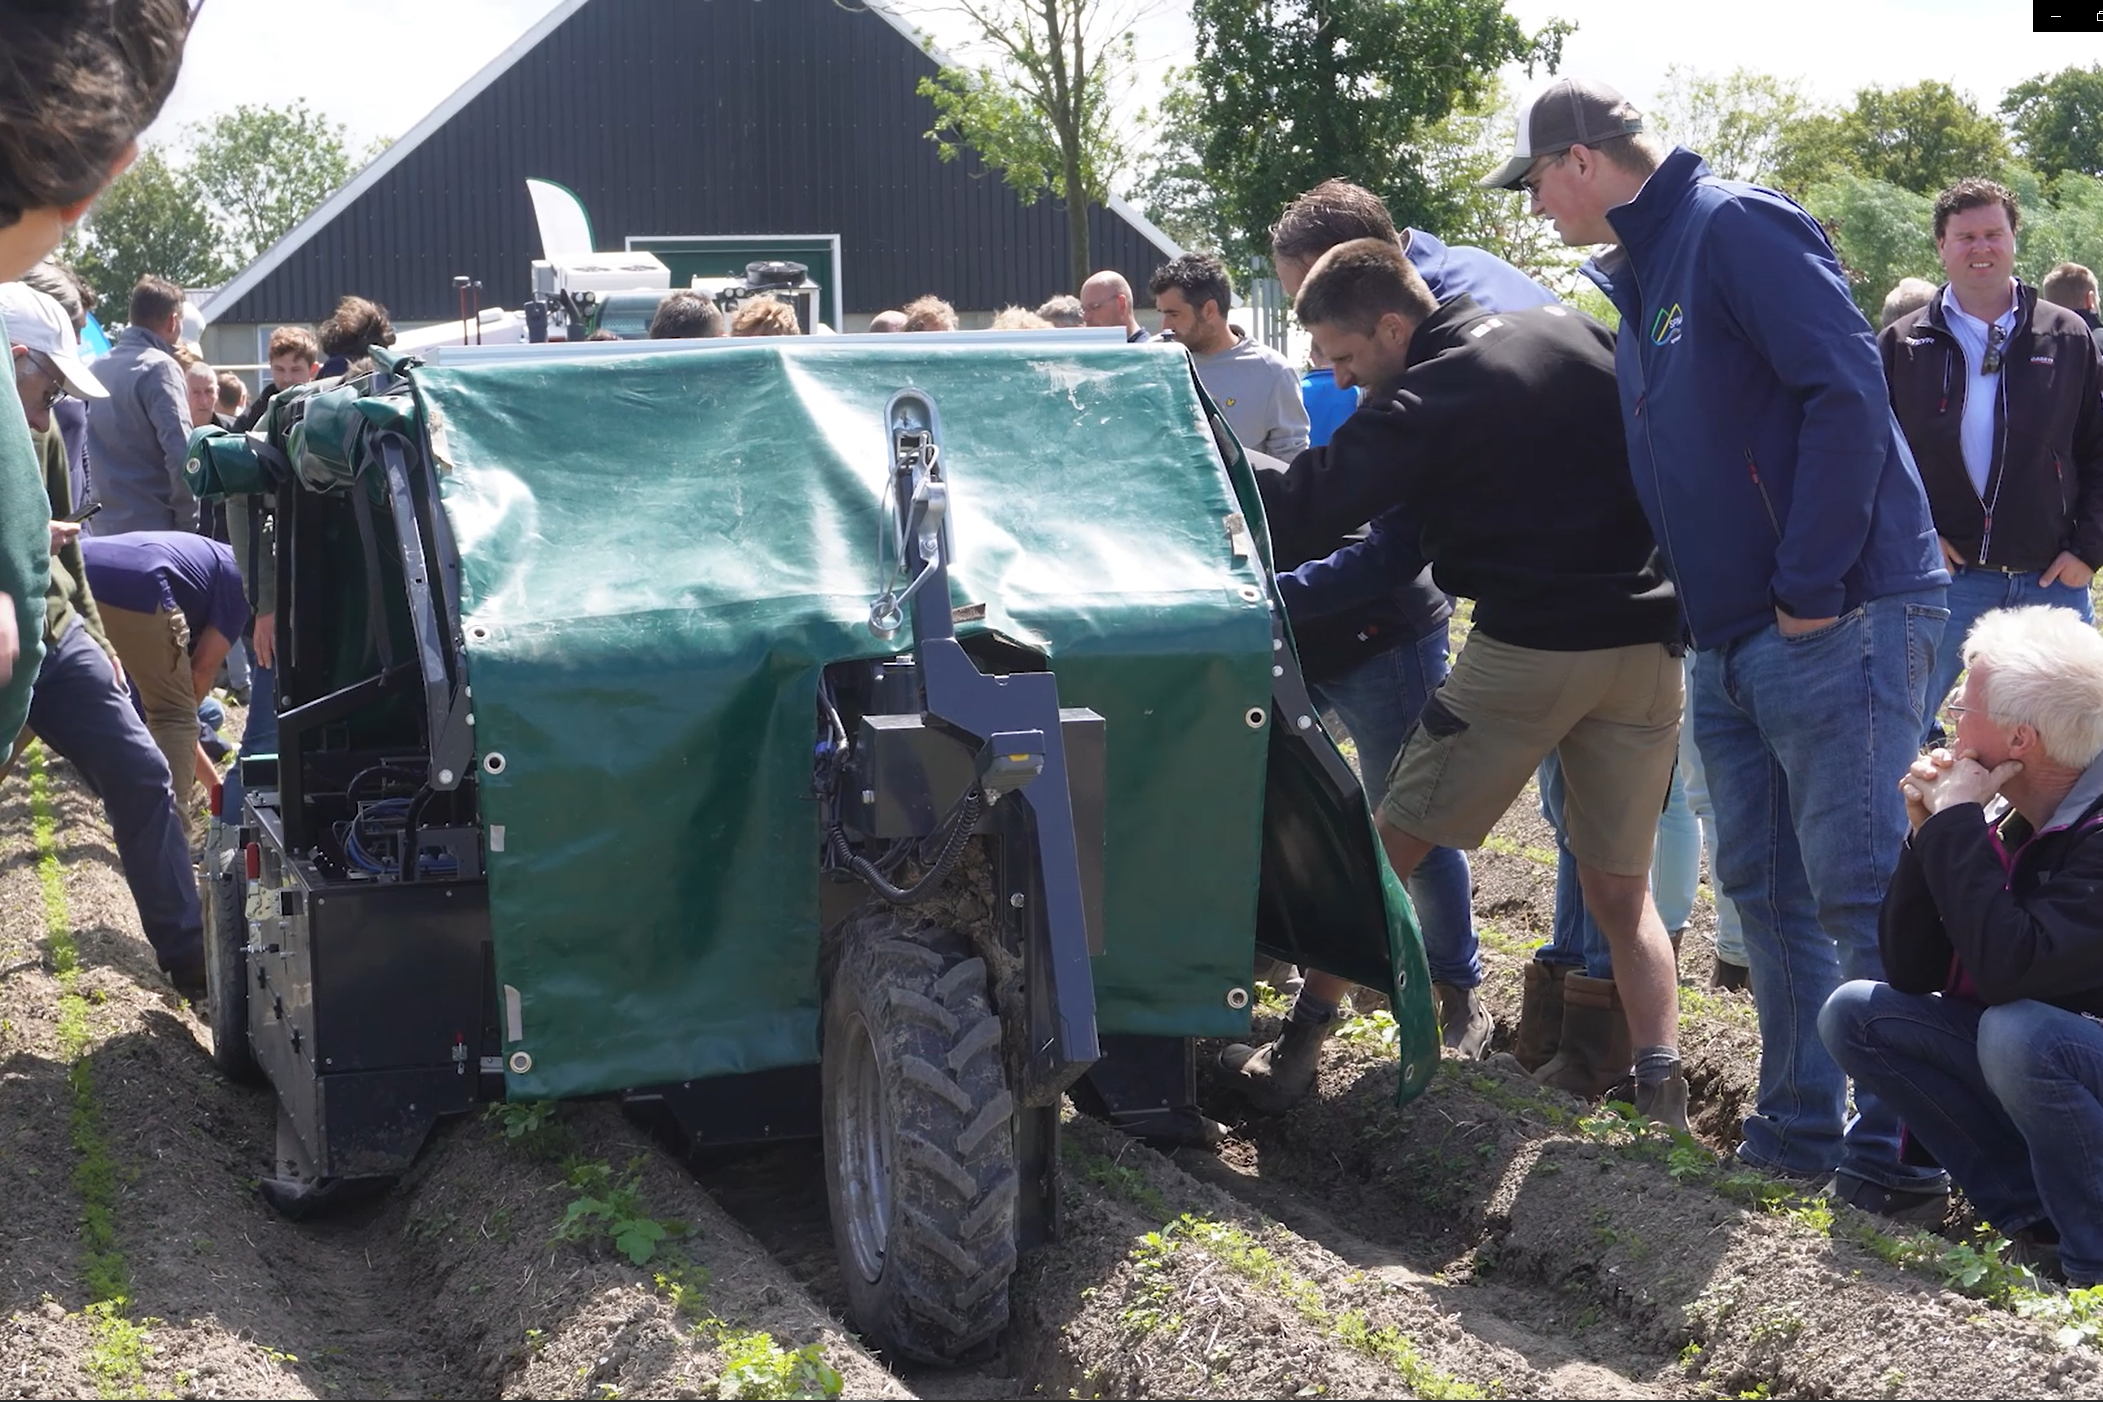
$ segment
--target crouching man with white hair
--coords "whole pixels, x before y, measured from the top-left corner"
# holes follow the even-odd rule
[[[2103,1282],[2103,1021],[2103,850],[2103,636],[2069,609],[2037,606],[1985,613],[1966,637],[1953,743],[1917,760],[1901,782],[1912,827],[1881,907],[1880,938],[1888,982],[1854,981],[1839,987],[1821,1012],[1820,1032],[1836,1062],[1900,1112],[1912,1153],[1926,1152],[1947,1169],[1983,1218],[2048,1267],[2054,1252],[2068,1282],[2082,1287]]]

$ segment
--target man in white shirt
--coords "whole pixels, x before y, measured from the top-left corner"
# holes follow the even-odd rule
[[[1232,286],[1219,259],[1209,254],[1185,254],[1157,270],[1149,284],[1164,330],[1190,351],[1199,380],[1244,448],[1288,460],[1309,446],[1309,421],[1301,394],[1298,374],[1280,354],[1229,327],[1226,314],[1232,300]]]
[[[1961,669],[1962,642],[1974,620],[1995,609],[2044,604],[2068,608],[2092,623],[2091,578],[2103,558],[2103,379],[2087,326],[2075,312],[2043,300],[2014,274],[2020,211],[2013,194],[1992,181],[1968,177],[1941,193],[1934,210],[1936,246],[1949,281],[1926,306],[1893,322],[1878,338],[1892,405],[1914,456],[1952,578],[1947,600],[1951,615],[1927,682],[1925,738],[1932,743],[1940,731],[1937,716]]]

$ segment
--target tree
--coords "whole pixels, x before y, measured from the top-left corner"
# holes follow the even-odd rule
[[[1557,20],[1529,36],[1496,0],[1195,0],[1196,74],[1205,133],[1204,168],[1219,188],[1227,216],[1238,237],[1258,246],[1284,204],[1327,177],[1348,178],[1381,194],[1397,221],[1436,229],[1447,224],[1456,211],[1406,156],[1427,125],[1443,121],[1460,105],[1482,102],[1498,69],[1508,62],[1555,69],[1569,25]]]
[[[2085,68],[2070,67],[2053,74],[2040,74],[2009,89],[1999,107],[2015,133],[2017,144],[2026,161],[2048,180],[2069,171],[2103,178],[2103,64]]]
[[[1457,107],[1440,121],[1423,125],[1408,147],[1409,157],[1422,176],[1433,202],[1446,210],[1442,223],[1421,224],[1446,242],[1481,247],[1543,282],[1566,292],[1584,280],[1575,272],[1584,255],[1564,244],[1551,223],[1532,215],[1525,198],[1506,191],[1482,189],[1478,181],[1508,158],[1516,143],[1517,105],[1501,81],[1493,81],[1482,100]]]
[[[1929,196],[1966,176],[1999,176],[2011,160],[2006,134],[1997,121],[1948,84],[1932,80],[1899,89],[1865,88],[1857,92],[1853,104],[1839,113],[1814,113],[1786,126],[1776,162],[1777,178],[1784,188],[1803,193],[1836,176],[1852,173]]]
[[[1077,289],[1092,270],[1087,217],[1089,205],[1107,198],[1109,183],[1127,163],[1127,148],[1113,120],[1112,101],[1132,62],[1131,30],[1139,12],[1120,0],[955,0],[954,8],[968,20],[979,44],[993,52],[993,62],[969,68],[951,66],[918,84],[918,93],[934,102],[937,120],[928,133],[944,161],[956,160],[968,147],[1027,202],[1055,192],[1066,208],[1072,286]]]
[[[221,252],[218,233],[193,183],[169,165],[160,150],[148,149],[103,194],[64,254],[105,299],[118,319],[131,289],[143,275],[158,275],[189,288],[220,283],[230,270]]]
[[[1919,276],[1938,282],[1943,280],[1932,238],[1932,198],[1857,174],[1845,173],[1821,183],[1807,194],[1806,207],[1825,226],[1851,282],[1855,300],[1874,326],[1878,321],[1884,296],[1905,276]]]
[[[1187,248],[1220,252],[1232,266],[1245,266],[1250,258],[1261,254],[1237,234],[1229,222],[1220,189],[1204,168],[1205,130],[1202,123],[1202,101],[1189,68],[1177,67],[1167,70],[1163,95],[1148,120],[1154,135],[1153,148],[1130,192],[1133,202],[1148,218],[1178,243]]]
[[[243,105],[192,128],[192,176],[211,204],[228,248],[237,264],[247,264],[308,216],[353,175],[360,163],[347,146],[347,128],[296,101],[288,108]]]
[[[1719,78],[1677,64],[1667,68],[1666,85],[1651,115],[1659,134],[1702,155],[1713,172],[1726,178],[1764,184],[1772,183],[1786,131],[1813,110],[1800,82],[1740,68]]]

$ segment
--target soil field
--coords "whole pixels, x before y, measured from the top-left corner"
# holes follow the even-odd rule
[[[0,792],[0,1395],[185,1397],[1344,1396],[2098,1396],[2103,1365],[2060,1319],[2023,1317],[1990,1255],[1966,1296],[1948,1288],[1957,1267],[1859,1217],[1718,1164],[1752,1092],[1757,1038],[1747,998],[1705,991],[1712,909],[1704,896],[1684,951],[1683,1024],[1701,1143],[1675,1143],[1532,1086],[1508,1059],[1445,1065],[1424,1097],[1398,1110],[1377,1019],[1355,1021],[1331,1047],[1318,1096],[1286,1117],[1254,1117],[1208,1072],[1202,1094],[1231,1133],[1216,1149],[1162,1154],[1078,1117],[1065,1125],[1063,1238],[1022,1260],[1008,1333],[992,1357],[968,1370],[886,1367],[845,1326],[815,1146],[795,1144],[680,1166],[609,1104],[509,1108],[446,1126],[395,1191],[321,1221],[287,1223],[256,1196],[275,1126],[270,1092],[230,1084],[208,1060],[209,1031],[165,989],[144,942],[98,806],[65,764],[33,754]],[[1490,1001],[1505,1040],[1517,1015],[1520,964],[1549,931],[1552,843],[1528,796],[1512,810],[1475,866]]]

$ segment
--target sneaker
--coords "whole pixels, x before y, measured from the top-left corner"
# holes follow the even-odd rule
[[[1850,1173],[1837,1172],[1824,1190],[1826,1197],[1899,1224],[1930,1228],[1939,1227],[1947,1215],[1950,1197],[1946,1189],[1918,1191],[1887,1188]]]

